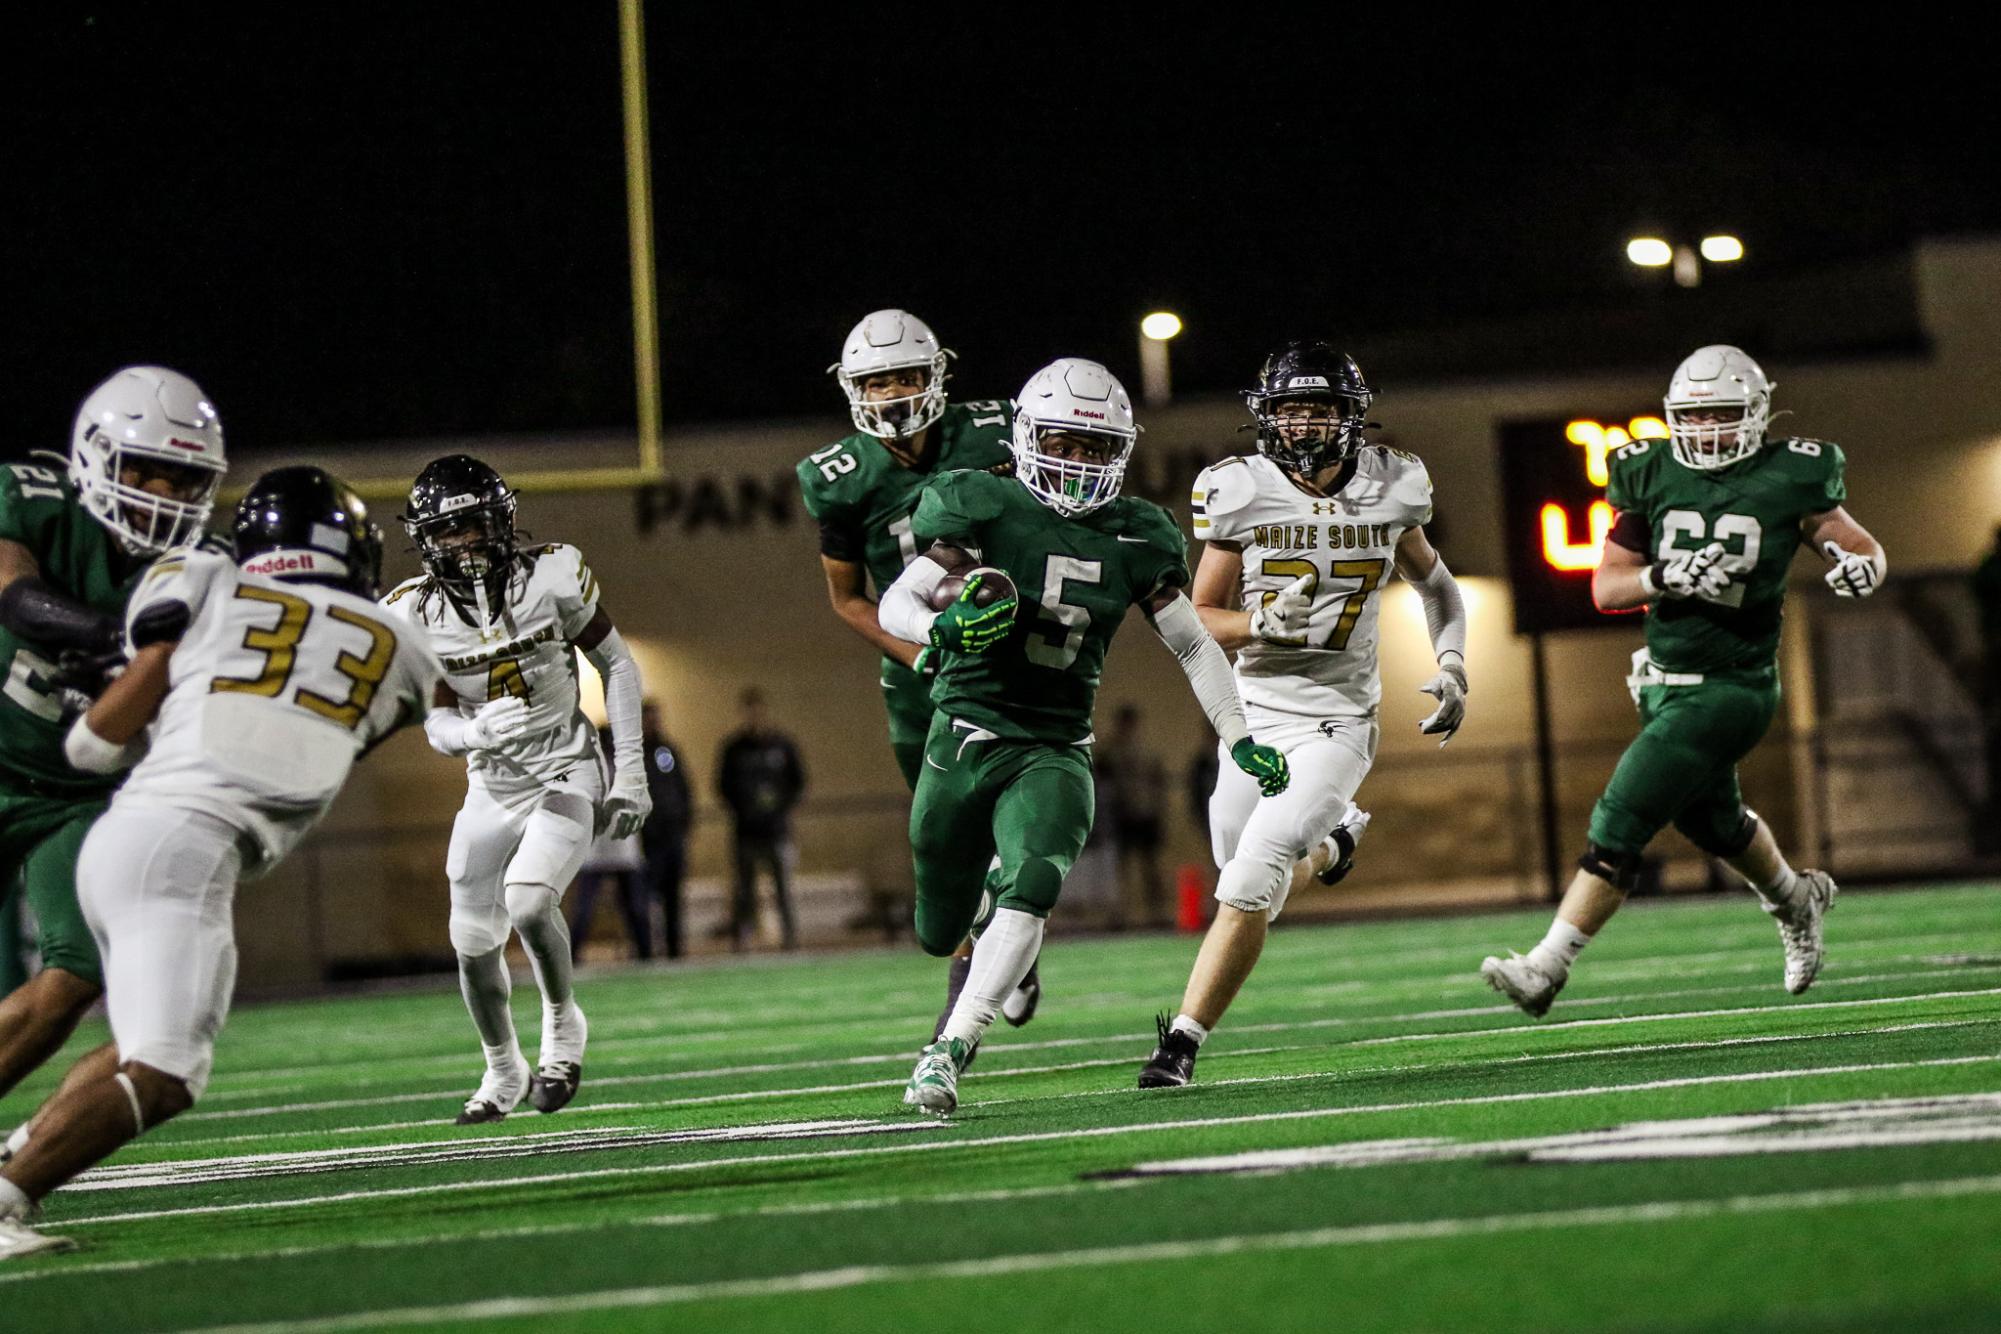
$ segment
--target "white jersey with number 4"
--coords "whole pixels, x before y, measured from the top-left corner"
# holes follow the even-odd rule
[[[169,690],[149,731],[149,748],[116,797],[119,806],[148,806],[207,813],[249,836],[257,850],[252,869],[266,869],[284,856],[321,816],[338,792],[358,755],[406,721],[421,720],[441,672],[425,638],[385,616],[367,599],[324,585],[273,579],[246,572],[225,555],[186,548],[165,554],[149,569],[128,603],[126,632],[181,605],[189,617],[170,661]]]
[[[1404,533],[1431,520],[1431,483],[1423,463],[1410,453],[1367,444],[1357,451],[1354,472],[1335,495],[1319,497],[1300,488],[1276,463],[1260,455],[1233,457],[1205,469],[1195,483],[1192,501],[1195,537],[1242,547],[1242,608],[1252,611],[1304,575],[1310,577],[1311,614],[1305,635],[1289,646],[1255,640],[1237,654],[1237,684],[1255,733],[1262,714],[1275,724],[1287,720],[1375,716],[1380,697],[1377,645],[1380,590],[1393,577],[1395,549]]]
[[[597,734],[580,708],[576,657],[572,645],[597,613],[599,584],[577,547],[551,543],[522,553],[500,604],[487,608],[483,625],[478,605],[460,606],[426,575],[403,582],[384,599],[382,606],[428,631],[463,715],[469,717],[488,702],[512,694],[527,701],[529,720],[527,733],[504,752],[477,750],[468,755],[468,769],[484,787],[510,789],[539,787],[558,780],[581,765],[601,765]]]

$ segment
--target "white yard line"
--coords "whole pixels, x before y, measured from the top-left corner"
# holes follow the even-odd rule
[[[323,1334],[391,1326],[560,1316],[592,1311],[640,1309],[702,1301],[784,1296],[886,1283],[968,1280],[1031,1272],[1202,1259],[1234,1255],[1441,1240],[1542,1230],[1655,1224],[1873,1204],[2001,1194],[2001,1175],[1871,1187],[1840,1188],[1695,1201],[1664,1200],[1616,1206],[1320,1228],[999,1256],[974,1260],[898,1265],[861,1265],[745,1279],[533,1297],[505,1297],[472,1302],[376,1310],[331,1317],[216,1327],[198,1334]]]
[[[424,1185],[349,1191],[284,1199],[145,1210],[50,1222],[55,1231],[119,1222],[260,1212],[349,1201],[425,1196],[475,1190],[501,1190],[548,1184],[567,1184],[596,1179],[644,1177],[749,1165],[767,1166],[873,1158],[889,1155],[1109,1138],[1222,1127],[1627,1094],[1671,1089],[1770,1081],[1788,1081],[1852,1074],[2001,1063],[2001,1054],[1891,1062],[1874,1062],[1651,1080],[1621,1084],[1212,1117],[988,1136],[788,1153],[761,1154]]]

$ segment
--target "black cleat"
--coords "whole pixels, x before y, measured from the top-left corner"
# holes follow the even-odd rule
[[[1042,992],[1042,987],[1039,978],[1039,956],[1015,991],[1008,996],[1001,1006],[1001,1015],[1011,1026],[1020,1027],[1030,1022],[1038,1008]]]
[[[1142,1089],[1182,1087],[1190,1082],[1199,1047],[1189,1034],[1172,1029],[1166,1016],[1157,1016],[1158,1045],[1138,1076],[1138,1087]]]
[[[483,1124],[503,1120],[509,1114],[492,1101],[476,1098],[466,1101],[453,1123],[460,1126]]]
[[[581,1066],[574,1063],[562,1063],[543,1068],[529,1079],[528,1101],[539,1113],[553,1113],[568,1105],[578,1091],[581,1080]]]

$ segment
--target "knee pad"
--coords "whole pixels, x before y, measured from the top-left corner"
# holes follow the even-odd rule
[[[1685,821],[1676,819],[1676,828],[1696,846],[1706,853],[1726,860],[1742,854],[1754,840],[1758,829],[1758,816],[1747,807],[1740,807],[1737,811],[1724,817]]]
[[[509,916],[497,905],[481,910],[453,905],[449,919],[449,937],[456,954],[467,957],[479,957],[505,946],[510,925]]]
[[[558,900],[556,891],[545,885],[527,882],[506,884],[504,892],[505,911],[510,924],[518,930],[525,924],[534,924],[553,911]]]
[[[1243,912],[1276,914],[1289,883],[1290,866],[1274,867],[1239,856],[1232,859],[1221,871],[1215,893],[1216,900]]]
[[[1578,860],[1579,868],[1609,882],[1622,892],[1630,891],[1637,882],[1642,854],[1618,852],[1588,841],[1586,851]]]

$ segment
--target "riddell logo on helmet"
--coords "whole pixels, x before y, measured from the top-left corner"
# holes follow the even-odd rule
[[[167,444],[172,447],[198,452],[203,452],[207,448],[204,444],[175,437],[168,437]]]
[[[1102,421],[1107,419],[1107,413],[1082,409],[1073,407],[1073,416]]]
[[[298,573],[324,573],[327,560],[315,552],[287,552],[279,551],[252,558],[242,563],[240,567],[245,573],[267,577]]]

